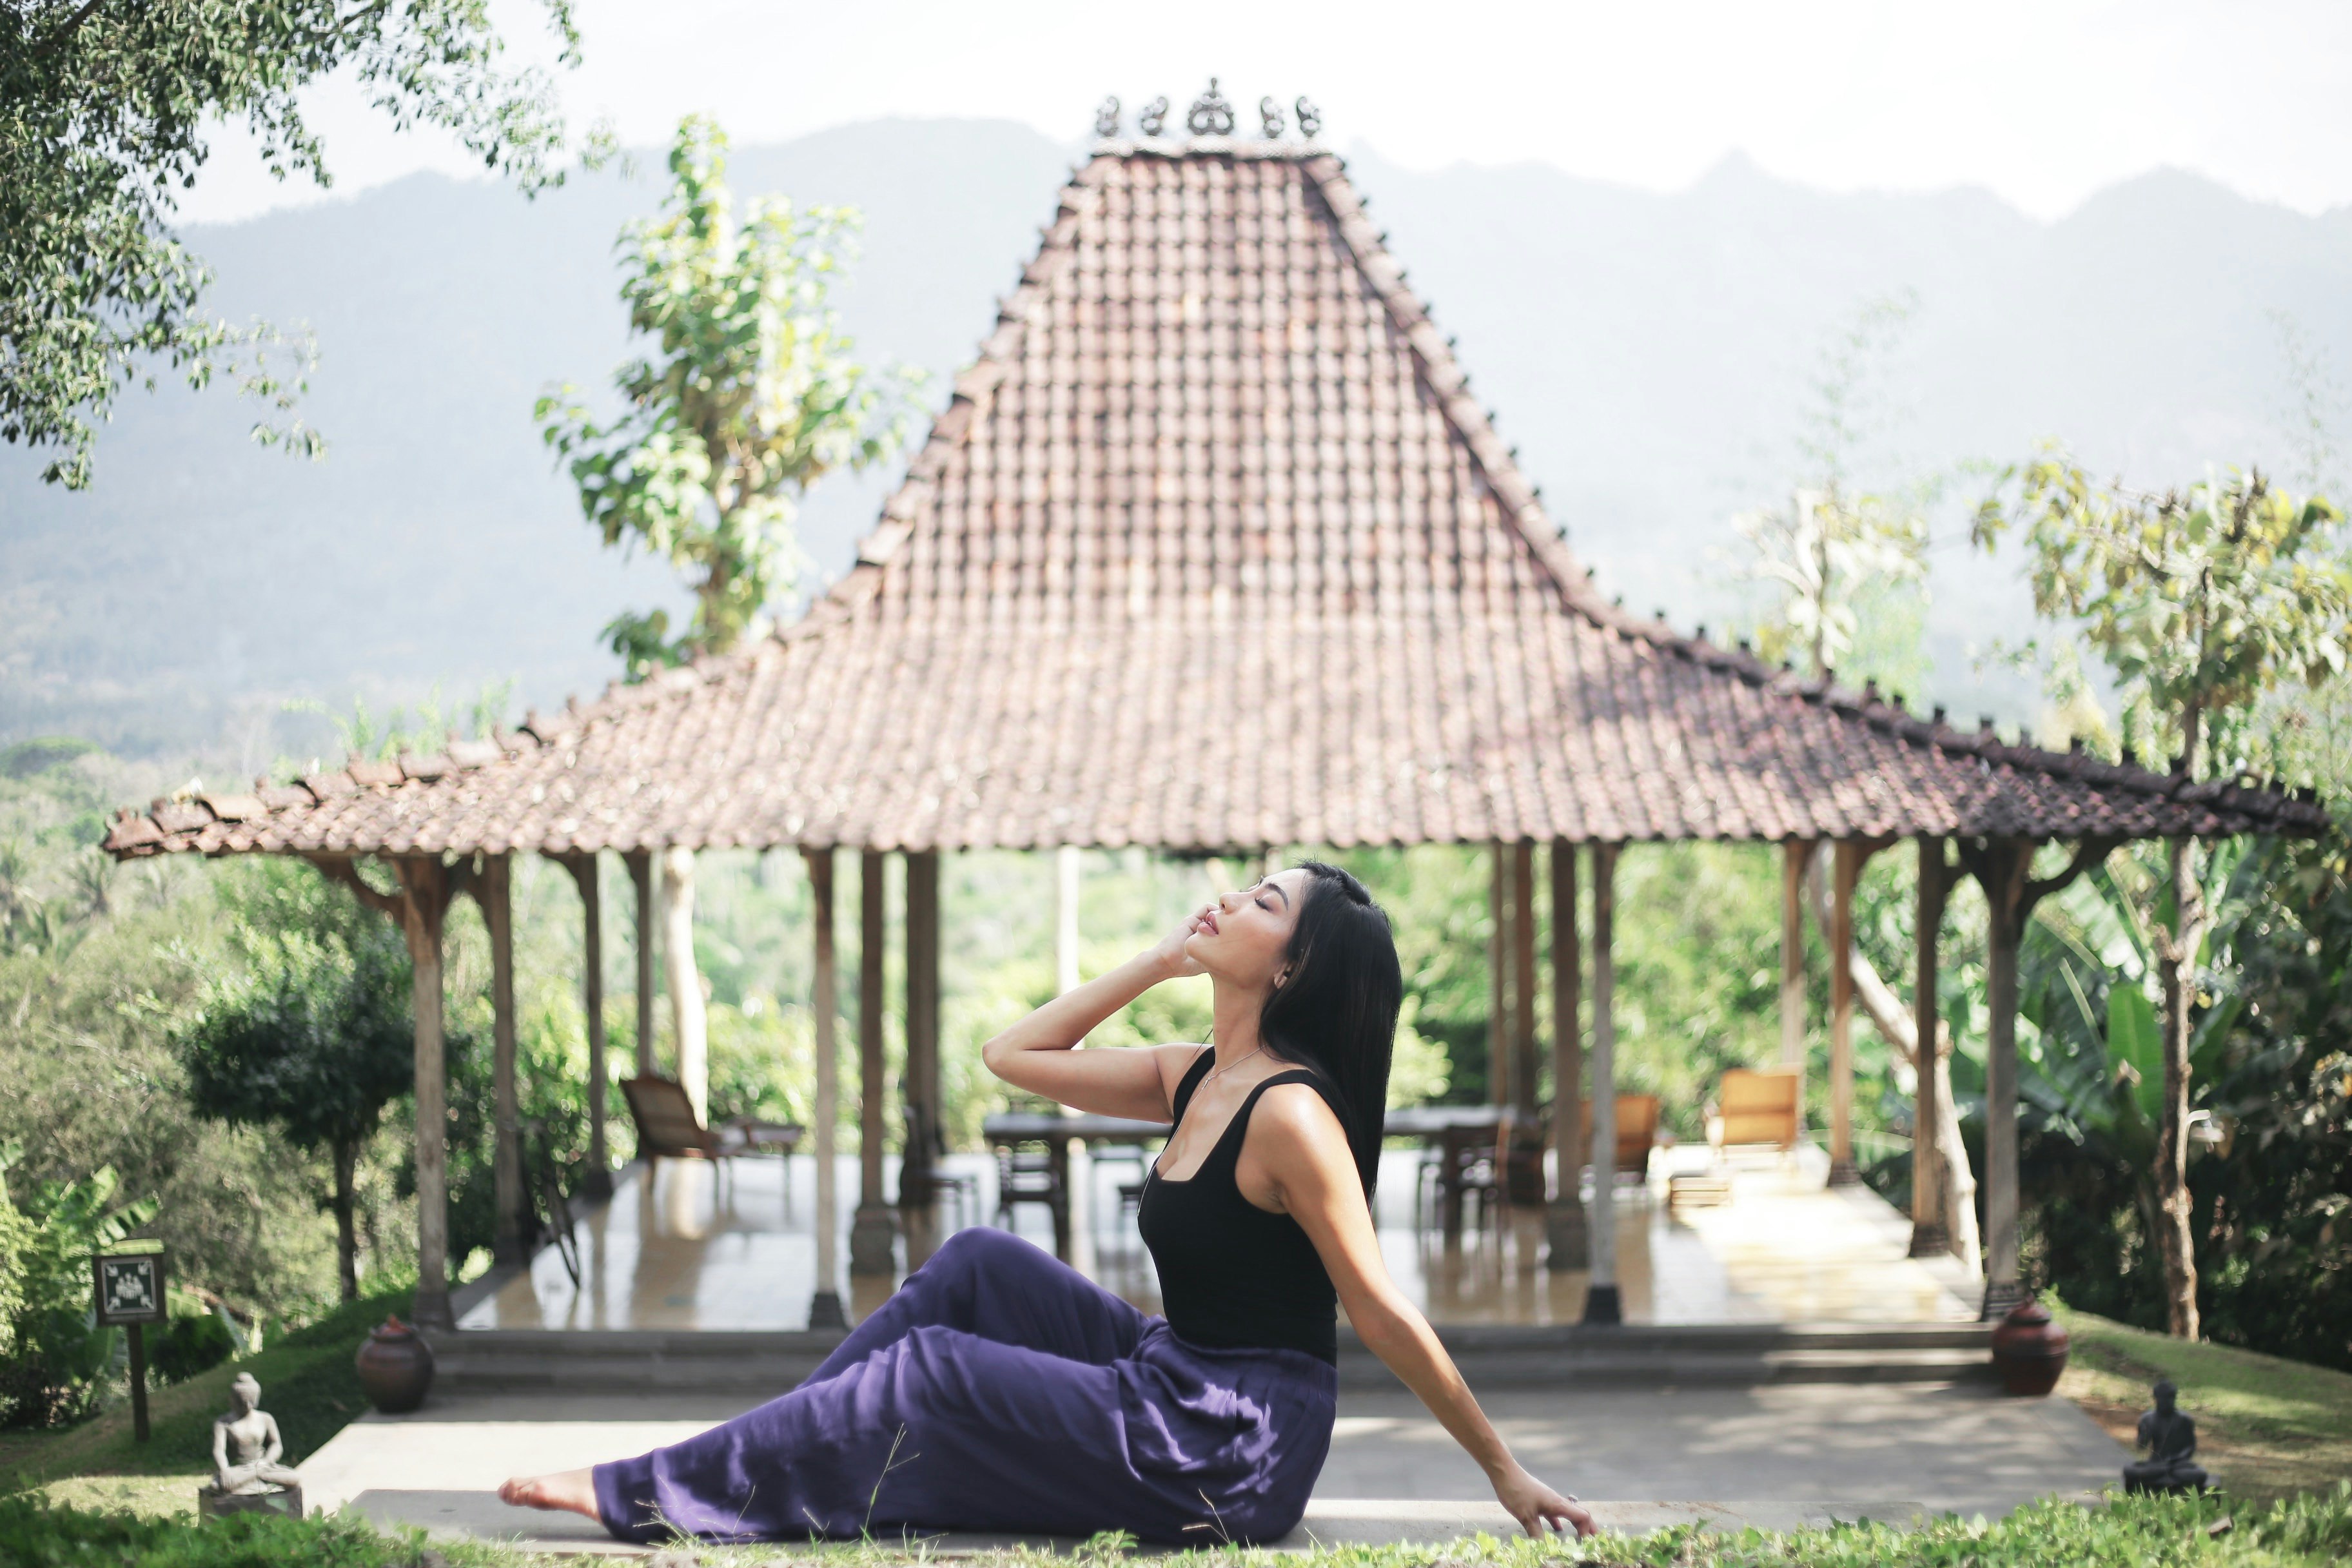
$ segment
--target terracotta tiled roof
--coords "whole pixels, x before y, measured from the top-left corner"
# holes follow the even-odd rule
[[[363,763],[295,785],[173,802],[116,823],[115,853],[501,851],[797,844],[890,848],[1138,845],[1181,848],[1538,839],[1791,838],[1937,832],[2054,837],[2320,830],[2318,805],[2271,791],[2200,784],[1958,732],[1624,615],[1598,599],[1332,157],[1311,145],[1222,141],[1104,144],[1070,183],[1034,260],[848,574],[795,626],[758,646],[431,760]]]

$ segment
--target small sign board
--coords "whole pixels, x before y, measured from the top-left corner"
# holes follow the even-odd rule
[[[164,1322],[167,1315],[165,1253],[158,1252],[100,1254],[93,1258],[96,1318],[100,1325],[126,1325]]]

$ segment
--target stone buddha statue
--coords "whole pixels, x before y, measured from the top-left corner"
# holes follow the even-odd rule
[[[280,1463],[284,1445],[275,1418],[257,1407],[261,1391],[257,1381],[249,1373],[241,1373],[230,1384],[232,1408],[214,1423],[213,1454],[215,1474],[211,1491],[216,1497],[260,1497],[299,1488],[299,1476]]]
[[[2127,1465],[2122,1472],[2127,1492],[2180,1492],[2203,1489],[2209,1485],[2209,1474],[2192,1461],[2197,1445],[2194,1419],[2177,1409],[2177,1387],[2168,1380],[2160,1380],[2152,1387],[2155,1407],[2142,1415],[2137,1425],[2137,1446],[2149,1449],[2149,1458]]]

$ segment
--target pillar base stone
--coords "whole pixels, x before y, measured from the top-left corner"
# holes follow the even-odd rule
[[[1906,1256],[1914,1258],[1937,1258],[1951,1253],[1952,1247],[1948,1227],[1940,1222],[1916,1222]]]
[[[810,1331],[845,1330],[849,1327],[841,1300],[837,1292],[829,1289],[817,1291],[812,1299],[807,1327]]]
[[[1860,1184],[1862,1180],[1858,1166],[1849,1158],[1832,1162],[1826,1184],[1831,1187],[1851,1186]]]
[[[609,1170],[592,1168],[582,1178],[580,1192],[583,1198],[595,1201],[610,1199],[614,1190],[613,1175]]]
[[[420,1329],[437,1330],[454,1330],[455,1324],[446,1288],[430,1289],[420,1285],[415,1293],[412,1315],[413,1325]]]
[[[1589,1235],[1587,1215],[1581,1200],[1555,1200],[1547,1212],[1548,1268],[1555,1272],[1585,1270],[1589,1266]]]
[[[853,1274],[888,1275],[896,1271],[895,1246],[899,1231],[895,1209],[887,1205],[860,1205],[854,1217],[850,1234],[850,1269]]]
[[[1585,1325],[1610,1326],[1622,1324],[1622,1311],[1619,1287],[1613,1284],[1589,1286],[1582,1321]]]
[[[2031,1293],[2017,1280],[1991,1280],[1988,1279],[1979,1321],[1997,1321],[2005,1317],[2010,1310],[2029,1298]]]

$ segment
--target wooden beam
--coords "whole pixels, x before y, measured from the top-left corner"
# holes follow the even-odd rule
[[[1505,846],[1497,840],[1488,846],[1490,864],[1489,1020],[1486,1033],[1488,1100],[1496,1106],[1508,1105],[1511,1099],[1510,1068],[1511,1048],[1510,998],[1507,974],[1510,946],[1509,857]]]
[[[1853,899],[1864,856],[1862,846],[1852,840],[1839,840],[1833,849],[1832,928],[1828,934],[1832,969],[1830,1026],[1830,1157],[1829,1185],[1850,1185],[1860,1182],[1853,1144],[1853,981],[1852,964],[1853,937]]]
[[[402,887],[401,915],[413,968],[412,1003],[414,1018],[415,1177],[417,1202],[418,1275],[413,1315],[419,1327],[454,1329],[448,1293],[448,1221],[446,1161],[447,1103],[443,1007],[443,929],[452,883],[437,855],[394,857],[394,867]]]
[[[1535,999],[1537,985],[1534,878],[1534,846],[1528,841],[1513,846],[1511,879],[1512,908],[1512,1103],[1515,1109],[1532,1122],[1538,1105],[1538,1029]]]
[[[1916,1044],[1914,1054],[1916,1084],[1912,1165],[1913,1231],[1907,1255],[1916,1258],[1939,1257],[1950,1251],[1951,1238],[1945,1214],[1948,1156],[1939,1141],[1943,1115],[1937,1069],[1943,1035],[1937,999],[1940,931],[1949,888],[1950,872],[1941,836],[1922,834],[1916,839],[1918,854],[1915,925],[1916,966],[1914,1012]]]
[[[1581,1129],[1583,1053],[1581,1034],[1582,968],[1578,926],[1575,847],[1562,838],[1552,843],[1549,854],[1553,976],[1554,1086],[1551,1129],[1556,1167],[1554,1188],[1547,1213],[1547,1267],[1555,1271],[1582,1270],[1590,1261],[1587,1219],[1580,1191],[1584,1153]]]
[[[517,1062],[510,855],[486,855],[475,897],[483,912],[490,949],[493,1021],[494,1211],[494,1256],[499,1263],[520,1264],[527,1256],[530,1223],[524,1183]]]
[[[834,854],[829,850],[804,850],[803,858],[811,884],[813,942],[812,1030],[814,1057],[814,1157],[816,1165],[814,1225],[816,1277],[807,1326],[817,1331],[847,1327],[839,1290],[837,1163],[838,1075],[835,879]]]
[[[1616,1271],[1614,1186],[1617,1120],[1614,1076],[1613,974],[1613,874],[1622,845],[1601,843],[1592,847],[1593,923],[1591,1096],[1593,1106],[1591,1146],[1596,1195],[1588,1214],[1590,1265],[1583,1321],[1594,1324],[1618,1323],[1623,1319]]]
[[[582,900],[583,927],[583,996],[588,1058],[586,1089],[589,1142],[587,1167],[581,1184],[583,1194],[593,1199],[610,1196],[612,1186],[607,1127],[608,1071],[606,1030],[604,1016],[604,985],[599,858],[593,853],[575,851],[553,857],[571,873]]]
[[[2089,838],[2080,841],[2066,868],[2053,878],[2033,879],[2031,868],[2040,840],[1998,836],[1960,849],[1962,862],[1982,889],[1988,904],[1988,1009],[1985,1200],[1987,1255],[1982,1317],[1998,1320],[2025,1298],[2020,1269],[2020,1180],[2017,1120],[2019,1075],[2015,1028],[2019,992],[2018,959],[2025,925],[2038,900],[2063,888],[2115,847],[2115,839]]]
[[[656,1077],[658,1072],[656,1022],[656,977],[659,920],[656,909],[652,852],[645,847],[623,852],[622,858],[632,882],[635,896],[636,1076]]]
[[[1782,877],[1780,1011],[1780,1065],[1799,1069],[1801,1084],[1806,1063],[1806,979],[1803,940],[1802,883],[1814,848],[1814,841],[1792,839],[1782,844]],[[1801,1094],[1800,1125],[1802,1121]]]
[[[940,1008],[939,957],[940,858],[935,851],[906,855],[906,1084],[899,1194],[902,1208],[929,1202],[940,1127],[940,1092],[938,1047]]]
[[[868,849],[861,854],[861,943],[859,974],[858,1041],[860,1055],[860,1201],[851,1226],[850,1268],[853,1275],[889,1275],[895,1271],[896,1217],[884,1192],[886,1063],[885,1058],[886,854]]]

